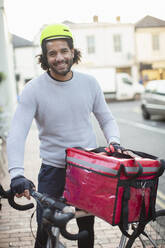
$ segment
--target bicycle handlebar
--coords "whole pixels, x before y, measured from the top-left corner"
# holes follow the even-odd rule
[[[40,203],[45,207],[53,208],[58,210],[63,211],[63,210],[66,205],[63,201],[62,203],[62,200],[58,199],[53,198],[55,199],[53,199],[49,197],[45,194],[42,194],[36,191],[32,190],[31,189],[30,194],[36,201]]]
[[[85,237],[89,234],[88,233],[87,231],[81,231],[81,232],[77,234],[73,234],[69,233],[66,229],[66,226],[69,221],[75,217],[74,213],[67,212],[69,213],[63,213],[64,208],[66,208],[67,204],[65,204],[63,200],[57,199],[53,199],[44,194],[42,194],[36,191],[32,190],[31,189],[30,194],[31,196],[44,207],[43,216],[43,223],[49,223],[54,226],[59,228],[61,233],[64,238],[71,240],[77,240],[80,238]],[[34,207],[34,204],[32,203],[24,205],[17,204],[14,199],[14,195],[11,190],[9,190],[5,191],[2,186],[1,184],[0,187],[0,196],[5,199],[7,199],[11,207],[15,209],[20,211],[24,211],[30,209]],[[56,210],[58,210],[60,214],[56,214]]]
[[[67,225],[69,221],[75,217],[75,214],[73,213],[58,213],[57,215],[55,214],[53,215],[52,211],[49,209],[45,209],[43,213],[43,222],[47,223],[48,222],[57,227],[60,229],[60,232],[63,237],[69,240],[77,240],[84,237],[87,237],[88,233],[87,231],[81,231],[81,232],[77,234],[73,234],[69,233],[66,229],[66,225]]]
[[[21,205],[15,202],[14,198],[14,194],[10,191],[12,190],[5,191],[2,186],[1,184],[0,186],[0,196],[3,198],[8,200],[10,206],[17,210],[22,211],[28,210],[34,207],[34,205],[35,204],[31,203],[25,205]]]
[[[30,193],[33,198],[44,206],[45,208],[43,212],[43,223],[48,223],[48,222],[52,225],[59,228],[60,230],[61,235],[65,238],[71,240],[77,240],[81,238],[85,237],[89,234],[88,233],[87,231],[81,231],[81,232],[77,234],[73,234],[69,233],[66,229],[66,225],[67,225],[69,221],[75,217],[75,214],[73,213],[67,212],[69,213],[63,213],[64,208],[66,208],[67,204],[65,204],[62,200],[58,199],[53,199],[45,195],[38,192],[32,190]],[[57,214],[56,210],[57,210],[61,211]]]

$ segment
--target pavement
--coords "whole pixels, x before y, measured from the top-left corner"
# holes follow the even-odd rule
[[[0,248],[12,247],[21,248],[30,248],[34,247],[34,238],[36,231],[36,225],[35,212],[31,222],[31,216],[35,209],[36,208],[26,211],[18,211],[11,208],[8,203],[6,199],[1,200],[2,205],[2,209],[0,212]],[[37,185],[37,176],[40,166],[41,162],[39,156],[39,147],[38,134],[34,122],[27,139],[25,153],[25,176],[31,180]],[[114,227],[102,220],[96,217],[95,222],[95,248],[117,248],[120,240],[121,234],[118,227]],[[1,179],[1,183],[6,190],[9,189],[10,181],[9,175],[7,171],[7,164],[5,169],[6,173]],[[61,241],[65,244],[67,248],[73,248],[77,247],[77,241],[69,241],[61,237]],[[68,226],[68,230],[73,233],[77,233],[77,225],[73,219]],[[29,201],[22,198],[17,200],[18,203],[23,204],[29,203]],[[34,199],[29,200],[35,204]],[[30,224],[32,227],[31,229]]]

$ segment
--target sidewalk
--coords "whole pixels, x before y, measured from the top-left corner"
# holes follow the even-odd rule
[[[30,227],[30,221],[31,215],[34,211],[34,209],[23,212],[12,209],[8,204],[7,200],[3,199],[2,202],[2,211],[0,211],[0,248],[12,247],[19,248],[33,248],[34,244],[34,239]],[[37,136],[37,131],[35,125],[33,124],[27,140],[25,154],[25,173],[26,177],[30,179],[37,185],[37,176],[40,166],[41,162],[39,158],[39,144]],[[118,227],[113,227],[104,221],[96,217],[95,226],[95,248],[117,248],[121,235]],[[1,182],[4,188],[7,189],[9,188],[10,180],[7,171],[5,176]],[[77,242],[65,240],[62,237],[61,239],[68,248],[73,248],[77,247]],[[77,226],[74,219],[68,227],[68,230],[73,233],[77,232]],[[35,235],[36,229],[35,214],[32,221],[32,228]],[[18,199],[17,202],[22,204],[29,203],[29,201],[25,199]]]

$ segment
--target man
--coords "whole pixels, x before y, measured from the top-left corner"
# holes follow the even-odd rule
[[[90,120],[90,115],[93,112],[99,122],[105,136],[108,144],[111,144],[111,148],[120,150],[119,129],[108,107],[105,102],[103,94],[96,80],[91,76],[72,70],[72,65],[80,61],[81,54],[73,45],[73,37],[71,32],[67,26],[62,24],[55,25],[50,25],[43,29],[41,36],[41,43],[42,53],[39,57],[39,62],[45,71],[43,74],[27,83],[20,97],[16,112],[13,119],[7,142],[7,146],[9,166],[9,170],[11,177],[11,188],[17,197],[25,196],[30,199],[29,189],[35,185],[24,176],[23,160],[25,143],[33,118],[35,119],[39,131],[40,147],[40,155],[42,159],[42,163],[38,179],[38,191],[57,197],[62,196],[65,182],[65,148],[79,146],[86,148],[92,148],[97,147],[96,142],[96,138]],[[78,248],[92,248],[94,245],[94,230],[93,232],[94,217],[81,218],[77,221],[80,231],[86,229],[89,234],[87,239],[78,241]],[[37,216],[38,227],[35,248],[46,247],[47,235],[41,229],[42,210],[38,207]]]

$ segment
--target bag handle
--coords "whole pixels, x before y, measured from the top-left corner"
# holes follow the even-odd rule
[[[138,151],[135,151],[131,149],[127,149],[124,151],[130,151],[135,154],[143,158],[148,158],[150,159],[159,161],[160,165],[160,167],[156,174],[157,177],[159,177],[164,173],[165,167],[165,161],[164,159],[160,159],[157,157],[153,155],[146,153]]]
[[[165,161],[164,159],[160,159],[157,157],[153,155],[146,153],[138,151],[137,151],[130,149],[126,149],[123,151],[129,151],[143,158],[147,158],[159,161],[161,166],[156,174],[157,177],[161,176],[164,172],[165,168]],[[116,152],[114,152],[112,153],[107,151],[106,148],[107,147],[100,147],[89,150],[87,150],[81,147],[75,147],[75,148],[89,152],[99,153],[101,152],[105,152],[108,156],[112,156],[118,158],[133,159],[135,158],[130,155]],[[131,179],[133,179],[142,174],[143,169],[140,163],[136,161],[139,165],[139,169],[137,173],[137,174],[132,176]],[[131,176],[129,175],[125,172],[127,176]]]
[[[98,153],[103,152],[105,152],[107,155],[116,157],[121,158],[134,158],[130,155],[124,154],[123,153],[113,152],[112,153],[107,151],[106,148],[107,147],[97,147],[99,148],[95,148],[87,151]],[[124,151],[129,151],[143,158],[147,158],[151,159],[156,160],[159,158],[155,156],[150,154],[138,151],[137,151],[130,149],[124,149]],[[85,150],[85,149],[78,147],[76,148],[80,149]]]
[[[74,148],[88,152],[100,153],[103,152],[107,154],[109,156],[111,156],[119,158],[128,158],[126,159],[130,158],[132,159],[133,157],[129,155],[121,153],[115,152],[111,153],[111,152],[106,151],[106,147],[100,147],[88,150],[84,148],[80,147],[74,147]]]
[[[119,158],[131,159],[135,159],[131,156],[126,154],[115,152],[111,153],[106,151],[105,148],[107,147],[100,147],[89,150],[87,150],[81,147],[74,147],[80,150],[82,150],[88,152],[92,152],[96,153],[105,152],[107,155]],[[122,164],[120,164],[120,168],[118,172],[118,176],[120,174],[122,170],[124,171],[125,175],[129,177],[129,180],[132,180],[140,176],[140,174],[141,176],[143,172],[143,168],[142,166],[139,162],[134,160],[139,166],[138,167],[138,171],[132,176],[129,175],[131,174],[128,174],[124,165]]]
[[[134,160],[134,163],[135,161],[138,165],[138,171],[136,172],[137,173],[131,176],[129,176],[131,175],[127,173],[126,168],[122,163],[119,171],[120,174],[120,172],[123,168],[125,175],[130,179],[128,180],[133,180],[138,177],[140,177],[143,173],[143,169],[142,165],[138,162]]]
[[[123,151],[129,151],[135,154],[136,155],[137,155],[143,158],[147,158],[151,159],[156,160],[159,158],[155,156],[150,154],[138,151],[137,151],[130,149],[126,149]]]
[[[146,153],[138,151],[137,151],[130,149],[126,149],[123,151],[129,151],[143,158],[146,158],[159,161],[160,165],[160,167],[156,174],[154,174],[158,177],[159,177],[164,173],[165,169],[165,159],[160,159],[157,157],[153,155]],[[125,154],[116,152],[112,153],[106,151],[106,150],[104,151],[108,154],[106,155],[113,156],[119,158],[133,158],[132,156]]]

